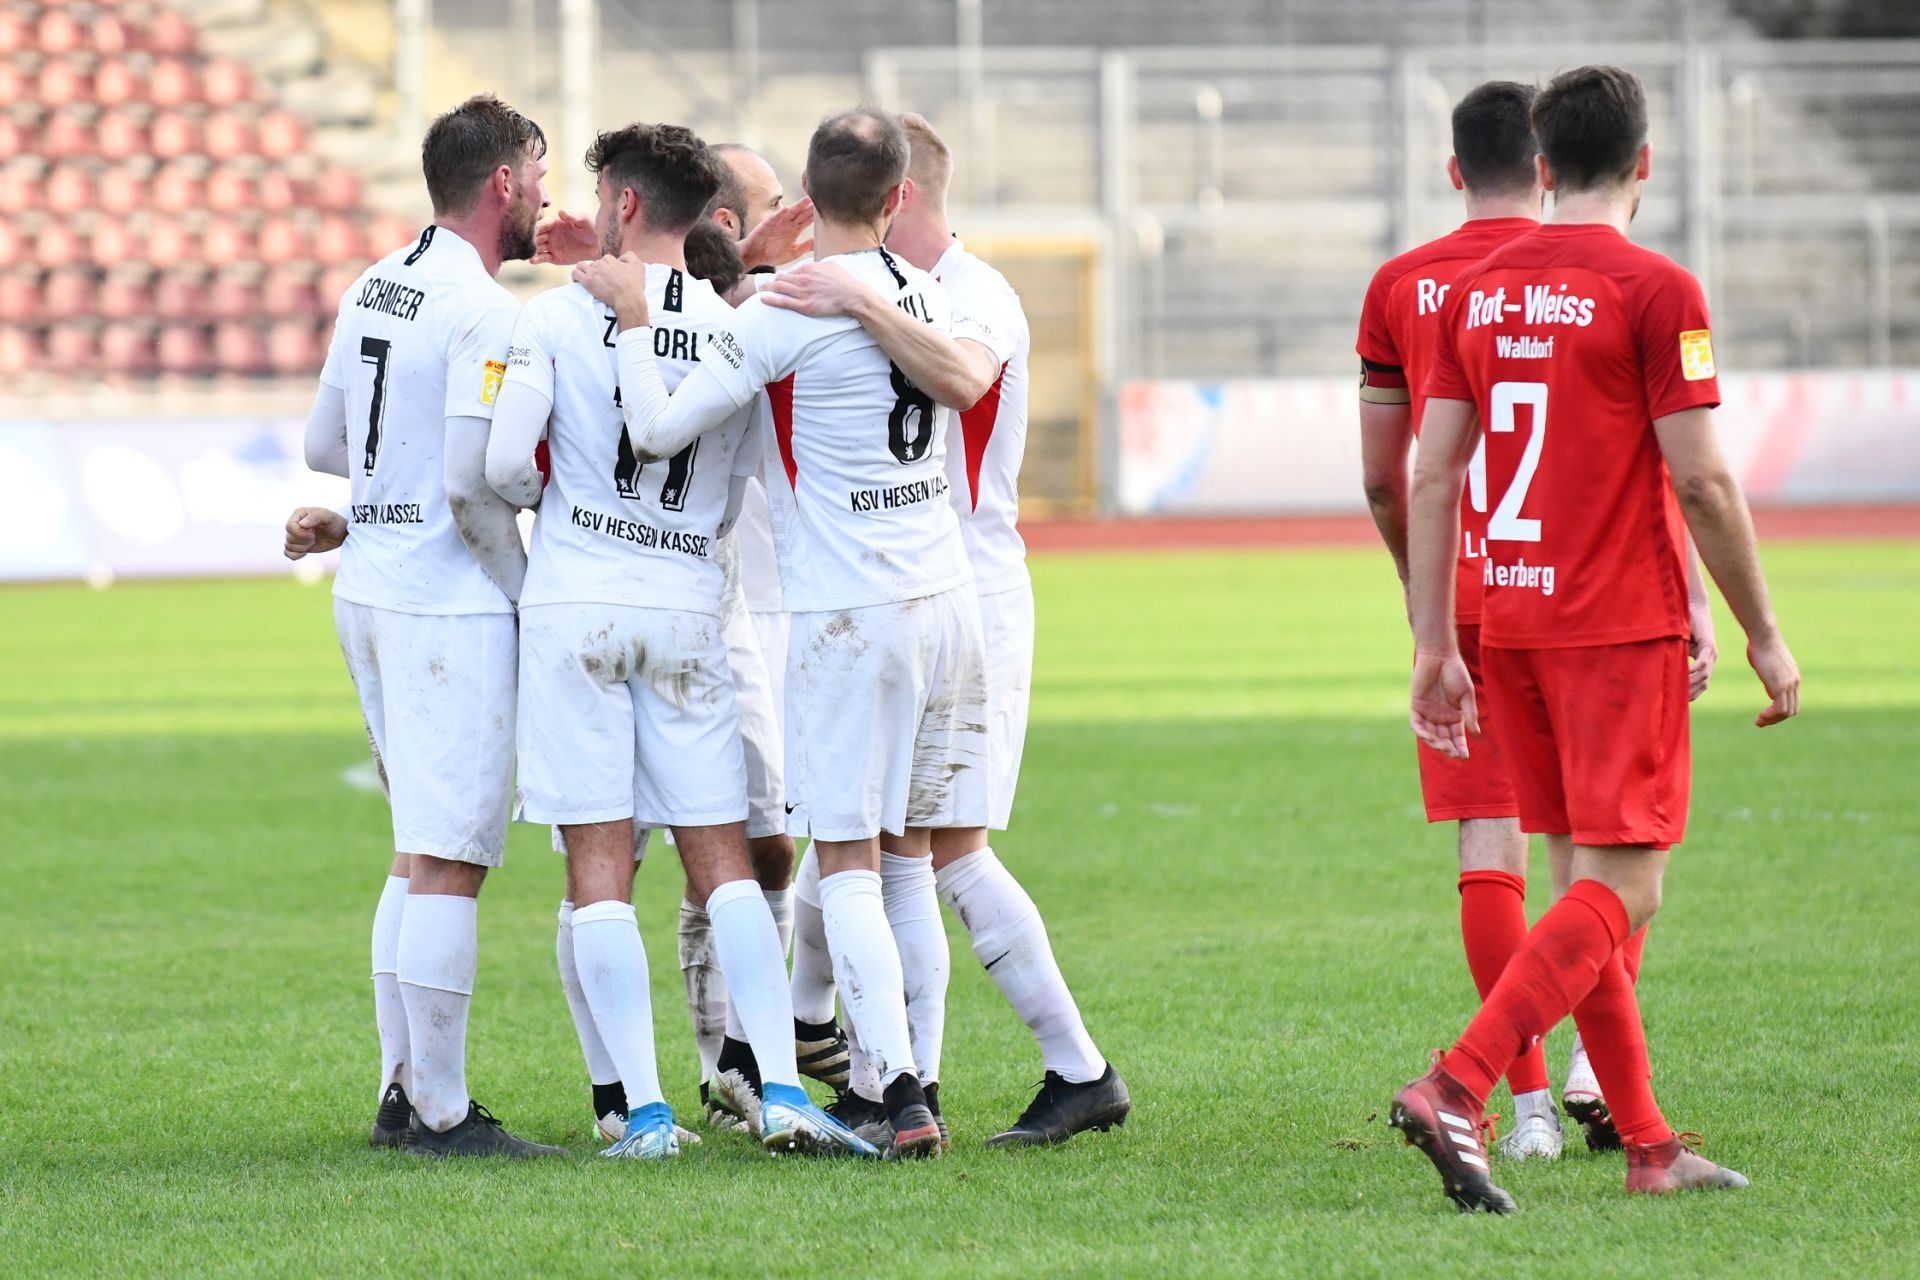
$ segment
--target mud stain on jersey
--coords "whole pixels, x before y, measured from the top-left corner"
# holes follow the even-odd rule
[[[446,672],[446,662],[444,657],[437,656],[429,660],[427,667],[428,672],[438,684],[444,685],[448,683]]]

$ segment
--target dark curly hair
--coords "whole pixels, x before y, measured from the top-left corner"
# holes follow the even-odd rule
[[[746,272],[736,242],[724,228],[710,218],[697,221],[688,231],[684,243],[686,268],[688,273],[711,284],[715,291],[723,295],[734,289]]]
[[[597,135],[586,155],[588,171],[607,177],[616,192],[628,188],[638,195],[650,229],[656,232],[684,231],[698,221],[726,178],[725,164],[701,139],[685,126],[638,123]]]

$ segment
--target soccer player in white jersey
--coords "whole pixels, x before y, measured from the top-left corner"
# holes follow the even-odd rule
[[[424,1155],[559,1155],[564,1151],[514,1138],[466,1092],[466,1030],[477,957],[477,897],[487,871],[503,859],[513,764],[516,670],[515,602],[526,563],[511,512],[483,479],[486,438],[518,308],[494,278],[503,261],[528,258],[545,195],[545,138],[535,124],[492,97],[480,96],[436,119],[423,143],[423,167],[435,218],[416,240],[363,272],[343,300],[306,433],[309,465],[351,479],[348,515],[303,508],[288,521],[288,554],[346,543],[333,593],[340,638],[391,803],[396,856],[376,913],[372,943],[377,1023],[383,1056],[382,1097],[370,1141]]]
[[[924,118],[907,113],[899,118],[912,145],[905,200],[886,237],[887,247],[941,281],[952,301],[955,325],[951,339],[907,320],[879,294],[828,263],[777,276],[764,293],[766,303],[817,315],[849,314],[858,318],[909,377],[959,414],[960,432],[948,449],[946,471],[972,563],[987,645],[991,801],[989,828],[1008,827],[1027,727],[1034,639],[1033,598],[1019,529],[1017,480],[1027,429],[1029,330],[1018,296],[1001,274],[965,248],[949,227],[946,204],[952,169],[951,152]],[[932,840],[932,862],[941,895],[968,929],[975,953],[1039,1041],[1045,1067],[1045,1082],[1025,1113],[988,1145],[1060,1142],[1081,1131],[1122,1123],[1131,1106],[1126,1086],[1090,1038],[1052,952],[1038,908],[988,845],[986,832],[941,831]]]
[[[915,1063],[938,1060],[938,1021],[911,1023],[889,898],[933,896],[929,841],[936,828],[983,828],[987,818],[984,658],[978,611],[957,518],[946,496],[944,421],[933,404],[851,319],[812,319],[747,299],[729,331],[709,339],[700,364],[669,399],[655,355],[642,273],[635,264],[604,258],[575,272],[617,314],[627,433],[636,458],[668,457],[764,393],[772,402],[781,469],[770,496],[786,604],[793,614],[787,678],[787,765],[790,793],[805,806],[820,865],[822,911],[839,990],[880,1079],[896,1157],[938,1155],[942,1141]],[[815,205],[815,257],[836,260],[930,327],[950,324],[945,293],[928,275],[894,257],[880,242],[902,196],[908,145],[896,119],[862,108],[823,121],[811,139],[804,183]],[[892,834],[900,851],[882,871],[881,832]]]
[[[487,457],[488,482],[516,506],[540,505],[522,597],[519,817],[560,827],[567,850],[568,896],[561,913],[587,1018],[575,1024],[596,1077],[609,1062],[625,1089],[625,1132],[604,1154],[615,1159],[677,1156],[680,1143],[658,1079],[647,964],[631,899],[637,830],[671,826],[689,882],[712,922],[714,946],[738,1016],[765,1078],[761,1125],[767,1150],[878,1152],[808,1101],[795,1064],[784,960],[773,918],[748,861],[746,776],[722,619],[723,576],[713,548],[757,455],[757,423],[751,405],[716,422],[663,459],[641,458],[627,447],[614,342],[615,317],[576,283],[529,301],[516,327]],[[733,315],[707,284],[685,272],[684,240],[720,182],[720,161],[684,126],[637,124],[598,136],[586,160],[598,179],[601,240],[607,252],[646,253],[651,352],[677,381],[709,352]],[[544,495],[534,453],[545,431],[552,475]]]

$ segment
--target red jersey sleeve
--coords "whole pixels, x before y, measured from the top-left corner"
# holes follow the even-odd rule
[[[1455,287],[1446,301],[1436,335],[1431,367],[1421,394],[1428,399],[1434,398],[1473,401],[1475,397],[1456,353],[1454,335],[1462,310],[1459,300],[1466,295],[1462,280]]]
[[[1714,407],[1720,403],[1708,308],[1700,285],[1692,274],[1676,264],[1667,264],[1667,269],[1643,279],[1637,292],[1636,339],[1650,418],[1657,419],[1692,407]]]
[[[1375,403],[1406,403],[1410,398],[1404,360],[1392,335],[1389,310],[1391,291],[1398,276],[1383,266],[1374,276],[1363,303],[1357,347],[1362,363],[1360,394],[1362,400]]]

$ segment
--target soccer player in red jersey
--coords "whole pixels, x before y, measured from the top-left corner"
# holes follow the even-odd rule
[[[1716,444],[1709,412],[1719,401],[1705,299],[1690,273],[1625,238],[1649,167],[1644,89],[1630,73],[1589,66],[1560,75],[1537,97],[1532,114],[1544,184],[1557,195],[1552,223],[1506,244],[1454,281],[1430,378],[1410,508],[1410,606],[1416,639],[1410,722],[1426,745],[1465,759],[1478,724],[1475,689],[1455,638],[1453,597],[1460,497],[1479,428],[1485,425],[1488,514],[1481,643],[1491,718],[1517,792],[1522,829],[1571,842],[1572,886],[1530,931],[1455,1047],[1394,1097],[1390,1121],[1430,1157],[1460,1209],[1510,1212],[1514,1201],[1491,1181],[1480,1136],[1485,1101],[1514,1057],[1571,1012],[1580,1028],[1627,1154],[1627,1190],[1642,1193],[1746,1185],[1745,1179],[1700,1157],[1666,1124],[1651,1090],[1646,1047],[1622,946],[1656,911],[1669,849],[1683,837],[1689,795],[1687,531],[1748,638],[1748,657],[1771,700],[1755,722],[1765,728],[1798,713],[1799,673],[1774,618],[1744,499]]]
[[[1538,228],[1543,192],[1536,169],[1530,111],[1537,89],[1517,83],[1496,80],[1474,88],[1454,107],[1448,177],[1465,195],[1467,221],[1456,230],[1387,261],[1374,276],[1363,305],[1357,349],[1362,363],[1360,406],[1364,484],[1371,513],[1405,586],[1407,579],[1407,461],[1420,417],[1444,304],[1455,278],[1507,241]],[[1529,841],[1519,828],[1517,800],[1493,737],[1480,732],[1467,759],[1456,759],[1421,743],[1417,747],[1422,793],[1429,822],[1458,821],[1460,921],[1470,971],[1482,998],[1489,992],[1527,931],[1525,899]],[[1458,646],[1482,702],[1486,702],[1480,667],[1481,566],[1487,513],[1484,456],[1476,450],[1460,510],[1455,607]],[[1499,1144],[1509,1158],[1558,1158],[1565,1144],[1541,1048],[1533,1044],[1518,1056],[1507,1072],[1515,1103],[1517,1125]]]

